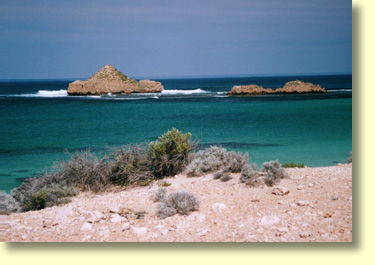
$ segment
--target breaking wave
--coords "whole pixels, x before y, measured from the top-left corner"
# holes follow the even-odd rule
[[[199,88],[198,89],[190,90],[164,90],[160,93],[163,95],[175,95],[182,94],[186,95],[195,94],[210,93],[207,91],[203,90]]]

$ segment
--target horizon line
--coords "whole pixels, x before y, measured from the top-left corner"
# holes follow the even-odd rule
[[[183,76],[141,76],[132,77],[130,78],[138,80],[145,79],[184,79],[207,78],[217,78],[250,77],[272,77],[295,76],[315,76],[338,75],[352,75],[352,72],[328,72],[324,73],[284,73],[262,74],[241,74],[219,75],[195,75],[187,76],[189,75]],[[63,78],[0,78],[0,82],[13,81],[46,81],[51,80],[49,81],[56,80],[60,81],[79,80],[86,80],[90,77],[85,78],[85,77],[74,78],[72,77],[67,77]]]

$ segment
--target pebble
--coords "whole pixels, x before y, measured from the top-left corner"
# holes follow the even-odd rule
[[[290,190],[288,188],[282,187],[277,187],[273,189],[272,194],[273,194],[277,195],[282,196],[286,195],[290,193]]]
[[[299,190],[303,190],[304,188],[304,186],[302,185],[300,185],[296,188]]]
[[[110,223],[118,223],[122,221],[122,217],[121,216],[117,214],[113,214],[111,217],[110,221],[112,222]]]
[[[213,209],[217,211],[219,211],[219,213],[222,213],[222,211],[228,208],[224,203],[214,203],[212,206]]]
[[[276,236],[278,236],[279,237],[284,235],[288,233],[289,231],[288,227],[281,227],[277,228],[275,235]]]
[[[311,232],[309,231],[306,231],[302,232],[299,236],[302,238],[306,238],[311,236]]]
[[[310,202],[309,204],[309,201],[303,200],[301,200],[297,202],[297,205],[300,206],[309,206]]]
[[[279,223],[280,222],[280,218],[276,216],[265,216],[261,218],[260,223],[260,224],[264,226],[268,226]]]
[[[136,227],[132,226],[131,229],[131,230],[135,235],[142,236],[146,235],[146,234],[148,230],[146,227]]]
[[[81,230],[85,231],[88,230],[88,231],[92,229],[92,224],[90,223],[86,223],[82,225]]]
[[[124,223],[122,227],[122,231],[125,231],[130,229],[130,224],[128,223]]]
[[[315,184],[312,183],[308,184],[308,187],[314,187],[314,185]]]

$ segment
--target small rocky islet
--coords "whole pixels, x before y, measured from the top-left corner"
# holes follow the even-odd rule
[[[69,84],[67,92],[70,96],[79,95],[95,95],[116,94],[148,93],[161,93],[164,88],[160,81],[144,80],[137,81],[125,75],[108,63],[88,79],[83,81],[81,80],[77,80]],[[313,93],[327,93],[326,89],[320,87],[320,85],[316,85],[298,80],[287,82],[282,88],[273,89],[262,87],[254,84],[239,86],[233,86],[231,90],[226,94],[234,96],[238,95],[245,96],[265,95],[274,94],[290,94]]]
[[[231,91],[227,92],[227,95],[236,95],[253,96],[258,95],[281,94],[290,94],[313,93],[327,93],[326,89],[323,88],[319,85],[315,85],[311,83],[307,83],[299,80],[294,80],[296,81],[291,81],[286,83],[282,88],[273,89],[269,88],[264,88],[260,86],[254,84],[241,86],[233,86]]]
[[[153,81],[149,80],[143,80],[137,81],[125,75],[108,63],[88,79],[83,81],[81,80],[77,80],[69,84],[68,90],[67,91],[68,95],[104,95],[109,93],[114,94],[148,93],[158,93],[162,92],[164,88],[160,82]]]

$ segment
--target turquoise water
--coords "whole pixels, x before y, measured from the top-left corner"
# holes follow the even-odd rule
[[[175,127],[184,132],[190,131],[199,141],[202,148],[214,144],[221,145],[227,149],[248,152],[251,160],[259,166],[265,161],[278,158],[280,162],[302,162],[311,167],[332,165],[346,161],[352,149],[352,105],[351,76],[325,76],[297,77],[305,81],[317,83],[331,90],[325,95],[273,95],[253,97],[231,97],[224,95],[233,85],[254,83],[273,88],[282,86],[285,82],[297,79],[296,77],[274,77],[187,79],[175,79],[161,80],[167,92],[160,94],[121,96],[108,95],[100,97],[70,97],[65,94],[69,81],[0,82],[0,121],[1,127],[0,150],[0,190],[8,190],[19,185],[22,179],[51,168],[54,161],[68,158],[67,150],[71,153],[89,148],[101,155],[105,153],[108,147],[147,142],[154,140],[169,129]]]

